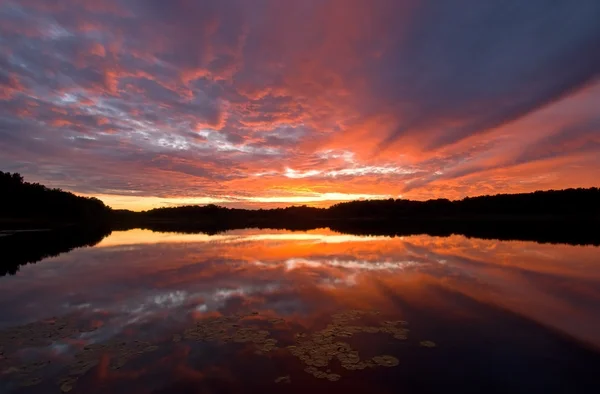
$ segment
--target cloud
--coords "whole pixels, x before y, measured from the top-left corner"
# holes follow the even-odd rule
[[[600,117],[596,117],[570,125],[555,132],[539,140],[533,145],[527,146],[514,160],[516,164],[524,163],[559,157],[569,153],[585,153],[596,154],[600,149]]]
[[[415,129],[424,129],[435,134],[427,139],[427,148],[435,148],[458,141],[472,134],[481,133],[524,116],[573,92],[591,82],[600,74],[600,54],[592,48],[600,46],[600,26],[592,21],[600,14],[600,3],[586,0],[575,7],[568,1],[556,2],[550,5],[545,1],[513,2],[487,2],[466,0],[459,4],[423,2],[415,13],[413,21],[397,51],[388,52],[387,61],[379,64],[388,71],[375,74],[386,78],[374,84],[404,115],[397,128],[384,142],[390,142]],[[396,72],[388,72],[395,65]],[[440,129],[437,133],[430,129]]]
[[[293,201],[295,197],[321,204],[326,195],[362,196],[401,195],[413,198],[459,197],[483,191],[527,191],[543,187],[592,186],[595,181],[583,175],[567,176],[582,166],[598,171],[597,110],[592,103],[599,101],[600,4],[596,1],[516,2],[462,0],[457,3],[405,0],[310,0],[299,2],[227,0],[180,1],[138,0],[63,1],[24,0],[2,2],[0,15],[0,169],[22,172],[28,179],[86,194],[146,197],[152,199],[245,197],[255,203],[275,204],[275,198]]]

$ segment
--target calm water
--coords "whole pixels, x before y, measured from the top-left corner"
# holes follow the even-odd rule
[[[443,238],[424,236],[398,238],[345,235],[327,230],[300,232],[269,230],[239,230],[218,235],[163,233],[135,230],[112,233],[95,246],[82,248],[21,267],[15,276],[0,276],[0,393],[181,393],[304,392],[308,388],[317,392],[430,393],[449,392],[527,392],[600,393],[600,247],[473,239],[457,236]]]

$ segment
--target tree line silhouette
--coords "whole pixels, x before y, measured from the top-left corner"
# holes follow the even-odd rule
[[[17,173],[6,173],[0,171],[0,219],[7,220],[31,220],[50,223],[63,222],[83,222],[107,220],[111,213],[111,209],[100,200],[96,198],[81,197],[69,192],[54,188],[49,188],[38,183],[25,182],[22,176]]]
[[[52,189],[40,184],[25,182],[21,174],[0,172],[0,219],[31,219],[82,222],[112,220],[122,221],[133,220],[153,220],[202,221],[206,223],[243,226],[259,223],[280,223],[304,225],[313,221],[352,220],[401,221],[411,219],[496,219],[570,217],[577,216],[596,219],[600,218],[600,189],[596,188],[537,191],[532,193],[488,195],[457,200],[439,199],[424,201],[416,201],[401,199],[365,200],[337,203],[328,208],[297,206],[282,208],[254,210],[222,207],[212,204],[204,206],[183,206],[159,208],[141,212],[122,210],[113,210],[97,198],[80,196],[58,189]]]
[[[597,220],[600,216],[600,189],[596,188],[537,191],[532,193],[488,195],[457,200],[439,199],[424,201],[415,201],[402,199],[366,200],[337,203],[328,208],[297,206],[282,208],[254,210],[224,207],[215,205],[165,207],[142,212],[135,212],[124,210],[113,210],[97,198],[82,197],[59,189],[52,189],[40,184],[25,182],[21,174],[0,172],[0,219],[29,219],[39,221],[75,222],[73,223],[108,221],[123,223],[154,221],[193,221],[223,227],[234,228],[268,224],[304,227],[320,222],[367,220],[372,221],[404,223],[408,220],[424,219],[447,220],[453,219],[484,220],[502,220],[576,217]]]
[[[284,208],[251,210],[223,207],[215,205],[169,207],[153,209],[137,215],[150,220],[164,220],[202,221],[206,223],[215,223],[235,225],[250,225],[264,223],[283,223],[302,226],[308,223],[317,221],[333,221],[364,220],[384,222],[403,222],[408,220],[423,219],[449,220],[453,219],[476,220],[545,219],[555,218],[582,217],[589,219],[600,219],[600,189],[596,188],[540,191],[521,194],[501,194],[490,196],[469,197],[454,201],[443,199],[416,201],[400,199],[353,201],[335,204],[328,208],[322,208],[303,206],[296,206]]]

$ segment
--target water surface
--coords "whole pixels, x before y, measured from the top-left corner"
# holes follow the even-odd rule
[[[71,392],[76,393],[180,393],[301,392],[308,388],[320,391],[429,393],[462,390],[470,392],[600,392],[600,248],[513,241],[470,239],[460,236],[441,237],[419,236],[399,237],[347,235],[323,229],[303,232],[276,230],[238,230],[216,235],[165,233],[140,230],[116,231],[92,247],[84,247],[19,268],[17,275],[0,277],[0,392],[9,393]]]

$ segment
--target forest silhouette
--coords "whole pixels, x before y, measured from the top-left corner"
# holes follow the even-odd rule
[[[31,220],[37,222],[82,223],[99,222],[134,223],[176,221],[181,222],[200,222],[209,225],[238,228],[259,225],[283,225],[304,227],[314,223],[340,221],[364,221],[402,224],[408,220],[511,220],[544,220],[574,218],[596,220],[600,218],[600,189],[596,188],[537,191],[532,193],[487,195],[452,201],[447,199],[416,201],[402,199],[364,200],[338,203],[326,208],[303,206],[269,209],[244,209],[223,207],[212,204],[204,206],[195,205],[159,208],[141,212],[112,209],[96,198],[83,197],[58,189],[51,189],[37,183],[26,182],[20,174],[0,172],[0,218],[5,221]]]
[[[7,222],[33,221],[37,224],[48,225],[59,223],[70,223],[95,222],[109,219],[112,210],[99,199],[82,197],[59,189],[53,189],[37,183],[25,182],[22,176],[17,173],[6,173],[0,171],[0,221]]]
[[[322,208],[303,206],[296,206],[284,208],[250,210],[246,209],[228,208],[215,205],[197,206],[186,206],[159,208],[140,213],[139,216],[156,220],[193,220],[216,221],[220,223],[253,223],[285,221],[296,223],[319,220],[339,220],[400,221],[404,219],[454,219],[459,218],[472,220],[479,219],[503,220],[524,218],[539,219],[577,217],[600,218],[600,189],[596,188],[580,189],[552,190],[520,194],[501,194],[490,196],[469,197],[459,200],[438,199],[425,201],[416,201],[399,199],[352,201],[335,204],[328,208]]]

